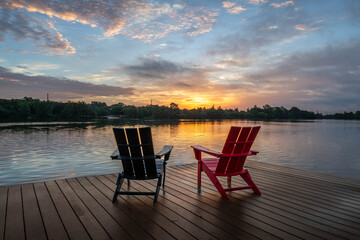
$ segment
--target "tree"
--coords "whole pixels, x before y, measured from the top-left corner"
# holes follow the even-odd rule
[[[125,104],[124,104],[120,102],[121,103],[115,104],[110,106],[110,114],[115,116],[119,116],[124,114],[124,108]]]

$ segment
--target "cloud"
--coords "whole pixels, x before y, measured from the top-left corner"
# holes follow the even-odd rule
[[[19,41],[23,41],[29,38],[37,47],[41,49],[47,54],[54,55],[52,54],[64,55],[71,54],[75,53],[75,49],[71,46],[69,41],[62,36],[56,29],[50,27],[49,23],[45,23],[33,17],[25,15],[19,11],[15,10],[11,10],[5,7],[0,7],[0,41],[5,41],[5,35],[10,34],[14,40]],[[17,50],[17,52],[23,53],[28,52],[32,52],[25,50]]]
[[[136,87],[145,91],[154,91],[151,93],[167,94],[171,95],[171,92],[177,92],[185,90],[184,93],[193,92],[204,92],[208,91],[208,87],[212,85],[207,74],[215,70],[201,66],[197,66],[192,64],[185,64],[187,65],[172,62],[158,58],[149,58],[145,57],[143,58],[139,58],[137,64],[127,65],[120,65],[106,70],[107,73],[116,74],[129,79],[131,85]]]
[[[320,29],[323,27],[320,25],[323,21],[324,23],[324,20],[320,20],[307,24],[299,24],[295,25],[295,29],[301,31],[306,31],[310,32],[311,31],[315,31]]]
[[[360,109],[360,73],[360,41],[356,41],[337,46],[328,46],[322,49],[302,53],[298,52],[287,57],[277,64],[270,68],[263,69],[243,77],[248,81],[256,83],[258,88],[273,93],[268,95],[268,103],[281,104],[285,102],[309,109],[316,110],[315,107],[331,112],[350,110],[354,111]]]
[[[87,97],[117,96],[130,96],[134,94],[135,89],[130,87],[123,88],[123,87],[104,85],[98,85],[71,80],[70,79],[47,76],[31,76],[21,73],[15,73],[4,67],[0,67],[0,93],[2,98],[22,98],[25,96],[39,98],[41,98],[50,92],[54,100],[66,101],[70,99],[79,99]]]
[[[207,53],[213,57],[222,58],[240,58],[244,60],[240,62],[249,62],[249,60],[258,61],[259,58],[263,59],[267,54],[269,47],[283,43],[295,40],[309,32],[317,30],[322,27],[322,20],[319,20],[319,16],[312,17],[307,13],[305,9],[285,8],[278,8],[260,7],[257,15],[248,17],[246,21],[241,23],[237,29],[237,30],[229,34],[224,34],[219,37],[217,41],[213,41],[215,44],[210,45]],[[257,66],[260,63],[256,62]]]
[[[276,8],[285,7],[286,7],[290,6],[295,5],[293,1],[285,1],[287,2],[277,3],[271,3],[270,6],[272,6]]]
[[[265,3],[269,1],[265,0],[249,0],[248,3],[251,4],[259,5],[261,3]]]
[[[217,12],[209,10],[203,7],[189,7],[185,5],[162,3],[148,1],[120,1],[116,0],[102,1],[87,1],[83,0],[69,1],[30,0],[26,2],[22,0],[5,0],[5,5],[10,9],[24,9],[30,12],[35,12],[44,14],[51,18],[57,18],[66,21],[79,23],[102,29],[106,37],[111,37],[119,34],[127,36],[134,39],[139,39],[145,42],[151,42],[156,39],[165,37],[170,33],[176,31],[185,30],[189,36],[194,36],[207,32],[211,30],[212,26],[216,21]]]
[[[233,2],[223,2],[223,7],[231,14],[238,14],[246,10],[247,9]]]
[[[140,58],[141,63],[137,65],[127,65],[120,68],[120,71],[124,71],[126,73],[131,76],[144,78],[149,79],[164,79],[174,75],[181,75],[195,70],[185,67],[178,64],[157,58]]]

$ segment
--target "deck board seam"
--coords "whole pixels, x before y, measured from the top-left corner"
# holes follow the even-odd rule
[[[151,219],[152,223],[153,222],[164,231],[175,239],[177,238],[173,235],[173,234],[168,231],[163,227],[156,222]],[[124,198],[121,196],[120,196],[121,198],[130,204],[136,209],[139,210],[136,206],[132,204],[129,200]],[[105,183],[100,179],[97,177],[98,180],[105,186],[110,190],[113,191],[113,189],[112,189]],[[101,175],[101,177],[104,177],[108,179],[107,176],[108,175]],[[148,218],[149,218],[149,217],[144,214],[145,217]],[[114,186],[115,188],[115,184],[114,182]]]
[[[250,218],[256,219],[258,221],[265,223],[267,226],[268,224],[251,216],[247,216]],[[212,208],[214,208],[214,207],[208,204],[209,203],[201,202],[202,204],[206,204],[208,206]],[[267,232],[266,230],[262,229],[261,230],[265,232],[266,232],[271,235],[274,236],[276,236],[271,233],[272,232]],[[197,200],[191,196],[187,194],[184,194],[188,197]],[[246,223],[253,226],[254,227],[259,229],[258,227],[250,223]],[[211,201],[213,200],[207,197],[203,197],[209,199]],[[217,216],[212,213],[208,213],[214,215],[216,218]],[[176,189],[172,189],[175,191],[176,191]],[[187,200],[182,199],[185,201]],[[235,224],[234,227],[236,227]],[[229,224],[231,224],[230,222]]]
[[[197,238],[191,233],[190,233],[187,231],[182,227],[177,224],[167,217],[167,216],[153,208],[153,207],[147,204],[143,201],[141,197],[137,196],[134,196],[134,198],[135,198],[139,201],[144,203],[144,204],[148,205],[148,207],[152,208],[153,209],[159,214],[170,221],[171,222],[172,222],[178,227],[189,234],[190,235],[195,238]],[[109,181],[114,182],[114,186],[115,184],[114,179],[110,179],[109,176],[109,175],[104,176],[109,180]],[[152,197],[146,196],[150,199]],[[114,175],[111,176],[115,177]]]
[[[306,225],[310,227],[312,227],[312,226],[302,223],[302,224]],[[296,220],[292,220],[299,223],[300,223],[302,222],[300,222]],[[217,193],[213,194],[215,197],[216,194]],[[284,216],[282,217],[289,218],[285,216]],[[297,228],[298,230],[302,230],[298,228]],[[289,224],[283,223],[287,225]],[[312,234],[310,235],[315,235],[313,234]],[[319,224],[321,224],[320,222]],[[291,226],[290,224],[289,226]],[[293,227],[295,228],[297,227]],[[322,231],[321,229],[320,231]]]
[[[210,186],[213,184],[205,177],[204,179],[209,186]],[[324,217],[320,217],[323,218],[325,220],[334,222],[334,223],[338,224],[338,222],[335,222],[331,220]],[[350,226],[349,225],[350,228],[354,229],[356,228],[354,228]],[[343,230],[338,229],[341,231]],[[311,214],[310,212],[309,214]],[[352,235],[354,235],[353,233]]]
[[[132,239],[134,239],[131,235],[127,230],[126,228],[122,227],[118,221],[114,218],[112,214],[110,214],[104,206],[89,192],[88,189],[85,188],[81,183],[77,177],[76,179],[77,181],[84,189],[93,199],[107,214],[110,217],[117,223],[119,227],[123,229]]]
[[[169,199],[168,201],[172,202],[173,204],[178,206],[184,210],[196,216],[197,217],[201,218],[201,216],[192,212],[189,210],[181,206],[177,203]],[[208,231],[202,227],[198,225],[195,225],[203,231],[208,233],[210,235],[217,239],[220,239],[214,235],[210,232],[206,232]],[[148,189],[146,190],[151,190],[150,188],[143,185],[144,184],[148,184],[152,186],[153,187],[155,187],[155,185],[151,185],[151,183],[145,183],[139,184],[141,183],[136,183],[136,184],[141,186],[142,187]],[[161,202],[159,200],[159,204],[160,204],[166,208],[173,212],[181,217],[178,213],[166,206]],[[193,224],[191,221],[185,218],[182,218],[186,221]],[[205,219],[202,220],[206,221],[209,224],[213,225],[215,227],[217,227]],[[131,186],[135,189],[139,189],[137,187]],[[163,198],[163,196],[159,194],[159,197],[162,198]],[[186,231],[188,230],[183,229]],[[149,196],[148,198],[150,198]],[[233,237],[235,237],[234,235]]]
[[[169,218],[165,215],[160,212],[158,213],[160,214],[166,218],[170,221],[172,222],[184,231],[191,235],[192,237],[197,238],[194,234],[178,224],[178,221],[173,221],[173,220]],[[178,215],[177,213],[165,206],[159,202],[158,204],[162,205],[165,208],[177,215]],[[141,197],[136,196],[137,199],[145,204],[147,203],[140,198]],[[191,223],[190,221],[184,218],[183,219],[179,214],[179,218],[182,218],[183,220],[184,221]],[[131,187],[136,190],[139,188],[137,188],[133,186]],[[199,229],[203,230],[205,230],[200,227],[196,225]],[[147,196],[145,196],[146,198],[151,199],[151,197]],[[217,238],[212,235],[214,238],[219,239]]]
[[[284,199],[284,201],[293,203],[293,202],[292,198],[293,199],[290,195],[286,195],[285,198],[279,198],[279,192],[276,192],[277,193],[275,197],[275,195],[274,196],[272,197],[280,199]],[[303,203],[299,203],[298,205],[300,205],[304,207],[309,208],[308,205],[303,205]],[[358,223],[347,219],[344,219],[344,220],[352,222],[356,224],[358,225],[356,226],[359,226]],[[211,182],[207,179],[205,177],[205,179],[209,185],[210,186],[211,186]],[[267,191],[271,191],[273,192],[274,190],[272,189],[271,190],[267,190]],[[334,217],[338,218],[338,216],[331,215]],[[325,214],[329,215],[330,214],[326,213],[322,212]],[[355,229],[357,229],[351,226],[348,226]],[[333,209],[328,209],[328,211],[332,210]],[[284,196],[284,194],[281,194],[281,196]],[[327,219],[328,220],[332,221],[333,220]],[[341,214],[343,213],[339,213],[337,214]],[[297,201],[296,198],[295,201]],[[236,179],[235,181],[237,181]],[[260,181],[259,179],[258,181]],[[273,184],[272,187],[273,188]],[[274,192],[274,194],[276,193]],[[351,215],[350,217],[352,217]],[[256,182],[256,179],[255,180]]]
[[[198,217],[203,218],[202,216],[195,213],[190,210],[187,209],[183,207],[171,200],[167,200],[171,202],[172,202],[177,205],[178,205],[182,208]],[[215,215],[205,210],[202,211],[209,213],[208,214],[219,219],[224,222],[227,222],[224,220],[222,220]],[[168,192],[167,193],[165,189],[165,191],[167,195],[171,195],[175,198],[177,198],[177,196],[175,194]],[[185,200],[181,200],[185,202],[186,202],[190,205],[194,206],[194,207],[198,208],[198,207],[189,202]],[[213,223],[208,221],[209,220],[204,219],[203,220],[212,225],[213,225]],[[162,195],[159,195],[159,197],[164,198]],[[177,192],[179,192],[175,189],[172,190]],[[229,234],[235,237],[236,237],[235,235]],[[202,229],[206,231],[206,229],[202,228]],[[189,196],[189,198],[193,198],[191,197]],[[139,185],[141,184],[139,183],[138,183]],[[199,228],[201,228],[200,225]],[[146,183],[149,184],[151,183]],[[255,237],[254,235],[253,237]]]
[[[298,223],[301,224],[305,225],[311,228],[313,226],[305,224],[297,220],[295,220],[284,215],[280,215],[284,218],[286,218],[290,220]],[[281,222],[284,224],[297,229],[300,230],[301,230],[300,228],[296,227],[293,226],[284,222]],[[262,209],[271,213],[275,213],[274,211],[266,209],[262,207],[259,207]],[[243,207],[246,208],[252,211],[254,211],[254,210],[245,206]],[[272,217],[267,216],[270,218],[276,221],[276,219]],[[245,197],[249,199],[251,199],[245,196],[241,195],[239,196]],[[311,233],[308,233],[314,236],[318,236]],[[284,211],[289,213],[291,213],[285,210]],[[319,231],[318,229],[314,228],[314,230],[318,230]],[[256,211],[260,214],[262,213],[260,212]],[[254,198],[253,200],[255,200]],[[277,208],[276,206],[275,208]],[[320,231],[322,231],[321,229]]]
[[[38,199],[34,184],[32,182],[31,184],[32,190],[33,190],[36,202],[36,203],[39,213],[41,220],[42,225],[45,233],[46,238],[48,239],[48,233],[46,228],[45,225],[42,213],[41,214],[40,208],[39,199]]]
[[[51,195],[47,185],[45,181],[44,183],[45,188],[47,191],[49,196],[56,211],[57,215],[58,215],[64,229],[69,239],[71,239],[69,234],[68,230],[67,230],[62,218],[55,203],[53,198],[52,195]],[[64,194],[61,190],[59,186],[58,186],[60,190],[64,196],[66,200],[67,200],[67,199]],[[57,185],[57,183],[55,180],[55,184]],[[68,204],[70,204],[69,202]]]
[[[117,206],[116,205],[117,209],[118,209],[123,212],[124,216],[125,215],[129,218],[136,224],[137,224],[138,227],[142,228],[145,232],[149,234],[149,236],[152,236],[151,233],[150,233],[144,229],[143,229],[141,225],[136,222],[135,219],[134,219],[128,214],[124,211],[122,210]],[[88,179],[87,177],[84,177],[85,180],[89,182],[92,186],[95,186],[93,187],[97,189],[96,190],[106,198],[109,200],[111,199],[109,198],[102,192],[101,192],[99,188],[91,183]],[[120,222],[119,222],[106,210],[115,220],[120,226]],[[95,200],[97,201],[96,198]],[[129,235],[131,236],[130,233]]]
[[[345,201],[347,200],[343,198],[344,193],[340,194],[338,194],[334,192],[331,192],[334,194],[330,194],[329,191],[326,192],[320,189],[317,189],[307,185],[305,189],[303,189],[304,193],[310,195],[312,194],[317,196],[319,198],[315,199],[323,203],[324,200],[326,200],[328,205],[337,205],[338,200],[339,201],[343,201],[345,202],[343,207],[341,208],[351,208],[351,209],[356,211],[356,212],[360,213],[360,204],[355,203],[352,201]],[[289,189],[288,185],[284,184],[285,180],[287,182],[291,181],[289,180],[279,178],[276,178],[278,184],[283,186],[287,186],[287,187],[283,189]],[[263,175],[258,175],[256,172],[253,176],[255,180],[261,181]],[[301,184],[299,183],[294,182],[293,186],[301,188]]]
[[[7,187],[6,187],[6,204],[4,218],[4,224],[3,231],[4,231],[2,235],[3,235],[3,239],[5,239],[6,228],[7,220],[6,222],[8,211],[8,207],[7,209],[8,205],[9,192],[9,188]]]
[[[105,184],[98,178],[100,176],[90,176],[96,179],[96,181],[97,181],[104,186],[110,191],[113,191],[113,189],[112,189]],[[125,211],[124,212],[115,202],[115,206],[120,210],[123,211],[123,212],[124,214],[135,222],[136,222],[136,219]],[[99,191],[110,201],[111,199],[111,197],[109,197],[104,193],[101,191],[104,189],[99,189],[98,186],[94,185],[91,181],[92,180],[89,180],[95,187]],[[175,239],[173,236],[160,226],[152,220],[151,221],[153,222],[160,228],[171,236]],[[153,236],[153,234],[147,230],[143,228],[143,230],[149,234],[151,236]],[[135,211],[139,211],[138,209],[129,202],[130,206],[133,206],[131,207],[137,210]],[[148,217],[141,213],[144,217],[145,216],[147,220],[148,218]],[[138,226],[142,227],[141,225],[137,223]],[[128,200],[123,199],[123,200],[128,202]]]
[[[278,172],[275,174],[274,173],[271,169],[257,168],[255,168],[259,171],[264,172],[270,172],[273,174],[278,176],[282,176],[293,179],[294,178],[300,179],[302,181],[313,184],[317,186],[325,186],[332,185],[334,188],[343,190],[345,188],[350,191],[352,191],[356,194],[358,194],[360,191],[360,187],[357,187],[349,186],[349,184],[345,184],[331,181],[325,181],[307,177],[301,176],[303,177],[297,176],[295,176],[288,173],[282,172]],[[316,182],[314,181],[315,179],[316,181]]]
[[[254,177],[255,181],[261,182],[263,182],[265,181],[261,178],[255,178]],[[329,205],[330,208],[334,207],[338,207],[336,206],[331,206],[330,204],[326,204]],[[308,201],[313,201],[313,199],[309,199],[307,196],[306,199],[310,200]],[[321,204],[324,204],[323,200],[322,202],[321,200]],[[255,176],[257,176],[257,174],[252,174]],[[343,214],[342,212],[338,212],[337,210],[338,213]],[[288,195],[289,197],[287,198],[290,198],[290,195]],[[346,211],[349,211],[345,209],[343,209]],[[289,191],[284,191],[286,192],[290,191],[288,190]],[[288,189],[288,188],[289,187],[285,188]],[[275,187],[277,186],[272,186]],[[236,182],[236,179],[235,180]]]

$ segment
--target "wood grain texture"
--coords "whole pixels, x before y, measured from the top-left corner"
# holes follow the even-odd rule
[[[92,176],[5,187],[0,187],[0,239],[360,239],[360,181],[329,176],[263,163],[249,161],[245,167],[251,171],[254,180],[262,191],[262,196],[254,194],[251,189],[230,192],[228,200],[222,199],[209,179],[204,176],[200,190],[197,185],[197,164],[178,165],[168,167],[167,184],[160,192],[158,202],[154,204],[151,196],[120,196],[115,203],[111,202],[115,186],[116,174]],[[122,187],[134,191],[147,191],[155,188],[157,181],[131,181],[130,187],[126,184]],[[232,184],[236,185],[244,181],[239,177],[232,177]],[[226,186],[226,176],[219,180]]]

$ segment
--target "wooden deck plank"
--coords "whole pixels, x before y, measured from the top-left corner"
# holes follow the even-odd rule
[[[45,229],[40,212],[39,210],[37,201],[33,184],[24,184],[26,185],[22,185],[22,191],[23,201],[25,230],[26,238],[28,240],[32,239],[36,240],[47,239]]]
[[[186,209],[179,207],[174,204],[170,204],[170,200],[165,202],[169,204],[162,204],[161,200],[158,201],[159,204],[154,204],[147,200],[143,201],[144,197],[152,199],[153,197],[146,196],[142,197],[137,198],[143,202],[157,211],[161,212],[165,216],[177,225],[186,231],[192,234],[195,238],[202,239],[210,239],[216,237],[204,230],[207,227],[202,228],[198,227],[199,223],[203,221],[203,219],[194,215],[190,214]],[[156,188],[156,182],[153,184],[148,183],[147,187],[140,185],[139,181],[131,181],[131,187],[132,191],[141,191],[145,192],[150,191],[154,191],[154,188]],[[230,234],[228,237],[226,232],[223,232],[222,238],[227,236],[226,240],[227,239],[235,239]],[[108,176],[112,182],[113,181],[116,180],[115,177]],[[145,184],[145,181],[141,181],[141,183]],[[193,224],[194,221],[198,224]]]
[[[90,239],[88,234],[79,219],[76,214],[73,210],[65,197],[58,186],[55,181],[49,181],[45,183],[50,195],[52,198],[57,211],[71,240],[72,239],[85,239],[83,240]]]
[[[35,183],[34,185],[35,193],[37,198],[40,211],[43,221],[48,239],[60,240],[65,239],[69,239],[66,231],[53,202],[45,185],[45,183]]]
[[[350,203],[342,199],[347,198],[344,195],[344,191],[341,195],[336,195],[336,193],[330,194],[325,195],[316,189],[311,189],[304,183],[300,180],[296,180],[301,184],[297,185],[295,179],[290,179],[274,178],[276,181],[276,186],[273,187],[273,190],[280,190],[278,191],[287,195],[290,193],[295,198],[301,198],[302,202],[311,203],[315,206],[320,206],[325,209],[331,210],[334,214],[339,213],[335,215],[339,218],[339,214],[344,215],[349,215],[348,219],[357,223],[360,225],[360,219],[352,218],[352,215],[356,215],[360,214],[359,204],[354,203]],[[257,173],[253,175],[260,182],[269,185],[269,182],[265,181],[260,177],[264,176]],[[301,193],[297,191],[302,185],[302,189]],[[341,201],[341,205],[337,204]],[[329,188],[329,192],[331,191]],[[349,194],[349,192],[346,193]]]
[[[316,237],[326,239],[335,237],[327,232],[330,228],[323,228],[322,231],[313,226],[316,225],[321,227],[324,225],[311,221],[307,221],[306,220],[304,224],[304,218],[299,218],[295,215],[288,211],[284,210],[282,205],[278,207],[274,207],[270,204],[263,201],[264,198],[255,196],[244,191],[238,191],[230,194],[241,193],[239,197],[235,199],[231,198],[230,199],[232,206],[236,208],[239,206],[246,208],[252,211],[257,212],[273,218],[276,216],[276,220],[281,222],[292,226],[305,232],[300,233],[303,237],[305,235],[309,238],[315,239]],[[208,195],[212,194],[212,197],[218,197],[218,193],[209,189],[212,187],[211,183],[208,183],[205,188],[202,188],[202,193],[206,193]],[[182,171],[178,175],[176,171],[172,171],[172,176],[168,178],[174,177],[175,178],[172,183],[181,188],[180,184],[175,181],[176,177],[180,177],[180,174],[184,172]],[[188,179],[190,180],[187,185],[192,188],[197,188],[197,182],[193,179]],[[262,203],[260,204],[260,200]],[[269,203],[273,203],[272,201]]]
[[[342,185],[326,181],[318,181],[314,182],[314,180],[308,178],[305,172],[302,176],[296,176],[290,175],[283,173],[278,172],[274,173],[269,169],[257,168],[256,174],[262,175],[267,175],[271,174],[274,179],[278,179],[282,182],[288,180],[292,181],[293,186],[297,186],[302,187],[303,183],[307,186],[306,191],[316,191],[317,195],[326,197],[330,196],[333,198],[342,198],[341,200],[347,204],[352,205],[356,204],[359,209],[359,202],[357,201],[360,196],[360,188],[353,186],[349,189],[346,189],[346,185]],[[347,198],[343,198],[343,194],[345,189],[350,194]]]
[[[115,239],[121,236],[121,239],[132,239],[130,235],[111,217],[97,201],[93,199],[93,198],[80,184],[76,179],[72,178],[73,179],[67,179],[67,181],[74,191],[96,219],[101,225],[110,237],[110,238]]]
[[[77,195],[73,190],[66,180],[56,180],[56,182],[66,198],[70,204],[73,210],[79,218],[79,219],[89,235],[90,235],[91,239],[110,239],[109,235],[106,232],[96,219]]]
[[[9,187],[8,194],[7,210],[6,217],[5,235],[4,239],[25,239],[25,232],[23,218],[22,198],[21,191],[21,186],[19,185],[17,186],[13,186]]]
[[[334,228],[332,232],[334,232],[340,236],[347,238],[353,239],[358,237],[358,232],[355,228],[359,226],[358,224],[352,225],[352,227],[348,227],[346,224],[350,225],[345,221],[343,219],[339,219],[327,214],[319,214],[317,208],[311,208],[313,206],[306,206],[311,209],[307,209],[302,206],[299,210],[305,212],[312,214],[316,213],[315,214],[322,217],[326,221],[322,221],[322,224],[327,224],[330,228]],[[281,198],[278,197],[279,193],[276,191],[273,195],[275,199],[278,199],[278,201],[282,201],[282,205],[285,206],[287,205],[291,208],[297,208],[300,203],[301,206],[301,201],[297,204],[292,203],[289,199],[291,198],[291,193],[285,195]],[[266,182],[270,182],[268,187],[261,187],[255,179],[255,181],[258,185],[263,193],[261,199],[268,197],[267,189],[272,189],[275,187],[271,183],[271,179],[268,179],[268,181],[264,180]],[[204,177],[202,185],[207,184],[208,187],[214,189],[214,187],[210,181]],[[236,191],[229,194],[237,194],[245,191]],[[194,165],[194,170],[191,172],[195,172],[196,169]],[[329,221],[329,218],[333,220],[334,221]],[[233,178],[233,181],[236,180],[236,178]],[[246,191],[251,191],[250,189]],[[330,213],[332,212],[327,212]]]
[[[126,196],[126,197],[132,205],[139,209],[142,212],[147,216],[152,219],[160,226],[175,238],[178,239],[196,239],[195,237],[181,228],[173,222],[161,214],[161,212],[158,212],[152,208],[140,201],[137,197],[133,196]],[[104,183],[104,184],[110,188],[114,188],[115,186],[115,181],[111,181],[105,176],[99,176],[99,180]],[[152,200],[148,198],[147,200],[152,203]],[[120,198],[120,202],[122,201]]]
[[[360,185],[355,181],[328,176],[266,164],[249,162],[247,168],[262,192],[261,196],[254,194],[251,189],[229,192],[229,200],[222,199],[210,180],[203,173],[201,191],[198,191],[197,180],[197,164],[168,166],[166,187],[161,189],[157,203],[153,205],[153,196],[119,196],[115,203],[111,203],[117,175],[111,174],[5,187],[0,187],[0,239],[154,239],[360,239],[360,204],[357,199],[360,195]],[[155,188],[155,181],[132,181],[129,188],[134,191],[146,191]],[[240,177],[233,177],[231,186],[246,185]],[[226,177],[219,180],[226,186]],[[128,188],[126,182],[123,187]]]
[[[0,187],[0,239],[4,239],[5,237],[5,226],[6,214],[7,204],[8,192],[8,188],[6,187]]]
[[[237,228],[241,229],[245,232],[252,233],[258,237],[262,239],[267,238],[265,239],[277,238],[270,233],[265,231],[250,224],[246,221],[241,219],[231,218],[228,214],[224,214],[223,210],[219,204],[219,202],[215,203],[215,207],[211,205],[206,203],[207,199],[202,197],[197,194],[195,189],[195,193],[191,192],[187,192],[180,188],[172,189],[166,185],[165,192],[166,195],[168,192],[172,193],[180,199],[181,201],[188,202],[201,209],[201,213],[204,218],[204,212],[208,212],[214,216],[221,219],[227,223],[232,225]],[[226,204],[226,200],[220,199],[222,201]],[[220,220],[216,220],[217,222]]]
[[[302,232],[297,229],[280,222],[278,219],[275,221],[269,217],[264,215],[263,212],[257,213],[255,211],[247,212],[248,209],[244,208],[243,204],[236,203],[232,205],[227,199],[224,204],[228,205],[228,212],[225,211],[228,216],[233,218],[230,221],[235,218],[235,219],[239,216],[246,217],[248,223],[250,218],[255,218],[252,220],[253,226],[258,226],[263,223],[267,224],[268,233],[273,233],[287,235],[287,238],[295,238],[295,236],[290,236],[293,234],[298,235],[300,234],[306,237],[316,239],[316,237],[305,232]],[[210,201],[213,199],[219,198],[218,197],[217,193],[213,191],[215,194],[209,195],[211,194],[202,194],[202,196],[206,197],[209,204],[213,204]],[[173,181],[172,183],[176,185],[176,178],[170,180],[170,176],[168,181]],[[277,229],[280,229],[287,233],[279,233]],[[174,186],[177,188],[182,186]],[[192,187],[191,189],[197,189],[193,187]],[[186,188],[182,189],[186,191]],[[264,226],[261,227],[264,229]],[[221,208],[221,206],[218,207]]]
[[[79,178],[77,179],[82,186],[108,213],[120,226],[122,226],[133,239],[155,239],[147,232],[135,221],[118,208],[102,193],[86,178]]]
[[[358,218],[359,213],[354,207],[353,209],[346,206],[344,202],[340,200],[330,200],[333,198],[329,195],[328,197],[329,201],[324,198],[318,197],[317,191],[311,192],[306,191],[306,185],[304,184],[301,192],[295,190],[299,188],[292,188],[291,184],[289,180],[285,183],[277,181],[273,184],[269,184],[269,182],[262,179],[259,179],[256,181],[265,185],[265,190],[269,189],[271,191],[276,192],[278,196],[281,196],[290,200],[304,205],[309,206],[315,209],[320,209],[319,211],[325,214],[330,215],[342,221],[345,220],[351,225],[355,225],[359,226],[360,222]],[[339,206],[339,202],[341,203]]]
[[[360,180],[355,179],[351,179],[324,174],[303,170],[293,168],[289,167],[280,166],[268,163],[255,161],[247,160],[246,165],[248,167],[254,167],[258,169],[271,169],[273,173],[279,172],[284,174],[285,173],[292,175],[292,176],[301,177],[305,174],[308,176],[306,177],[316,180],[315,182],[320,182],[324,181],[331,182],[335,184],[339,184],[343,185],[348,186],[352,185],[359,188],[360,186]]]
[[[151,217],[148,217],[135,207],[129,202],[125,198],[119,197],[119,201],[117,201],[113,204],[118,210],[123,212],[139,225],[147,232],[156,239],[174,239],[174,237],[167,232],[160,226],[156,223],[155,223]],[[98,179],[99,176],[86,177],[96,188],[106,196],[109,202],[111,202],[114,193],[115,185],[112,189],[107,186]]]
[[[171,209],[180,214],[189,221],[193,224],[204,230],[212,229],[211,234],[215,237],[221,239],[221,238],[228,239],[237,239],[241,238],[246,239],[257,239],[256,237],[247,233],[243,231],[239,231],[239,228],[230,226],[230,225],[215,216],[202,211],[198,208],[193,205],[178,198],[174,195],[166,188],[165,193],[163,194],[159,194],[159,203]],[[135,186],[142,185],[148,189],[149,189],[149,184],[152,188],[154,186],[146,182],[142,182],[138,184],[134,183]]]

